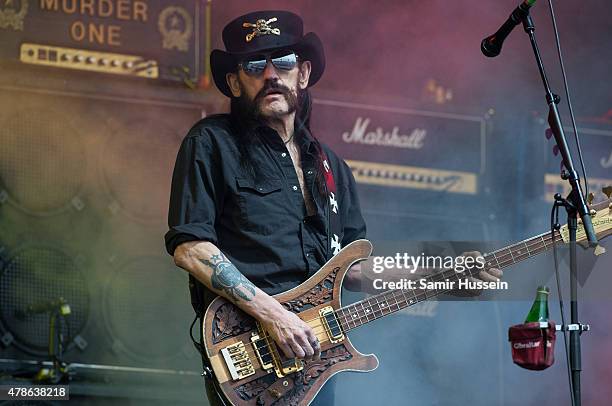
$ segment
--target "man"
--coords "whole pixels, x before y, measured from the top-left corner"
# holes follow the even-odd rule
[[[311,100],[308,88],[319,80],[326,67],[322,43],[314,32],[303,35],[302,20],[295,14],[284,11],[258,11],[239,17],[228,24],[223,31],[223,40],[227,51],[214,50],[211,55],[211,68],[215,84],[223,94],[231,98],[231,114],[208,117],[197,123],[184,139],[178,154],[173,176],[169,215],[169,230],[165,237],[166,247],[178,266],[188,271],[206,289],[192,291],[192,300],[199,316],[215,295],[222,295],[261,323],[287,357],[309,358],[318,356],[320,349],[313,330],[295,314],[286,310],[271,295],[293,288],[311,276],[344,245],[366,236],[366,227],[360,211],[354,179],[348,166],[329,149],[314,138],[309,129]],[[333,401],[327,385],[315,400],[325,405]],[[211,382],[207,380],[210,402],[215,402]],[[358,280],[354,272],[348,281]]]
[[[200,313],[216,294],[224,296],[261,323],[287,357],[310,358],[319,354],[319,344],[312,329],[295,314],[286,310],[271,295],[296,287],[312,275],[343,246],[365,236],[365,224],[359,208],[354,179],[347,165],[311,135],[309,127],[311,100],[307,89],[319,80],[325,68],[325,58],[321,42],[315,33],[303,34],[301,17],[285,11],[262,11],[241,16],[229,23],[222,32],[227,51],[216,50],[211,53],[211,68],[215,83],[221,92],[231,98],[231,113],[207,118],[197,123],[185,138],[179,151],[173,176],[169,215],[169,230],[165,237],[167,249],[177,264],[205,286],[203,303],[195,305]],[[332,174],[334,191],[330,190],[328,174]]]

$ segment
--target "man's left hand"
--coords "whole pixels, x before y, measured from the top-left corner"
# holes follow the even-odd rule
[[[487,282],[496,282],[502,279],[503,273],[502,269],[494,268],[484,268],[479,272],[477,276],[471,276],[467,278],[472,281],[476,281],[481,280]],[[460,290],[457,289],[451,292],[451,294],[457,296],[476,296],[481,293],[481,289],[464,289]],[[482,256],[481,252],[475,251],[465,252],[460,256],[467,257],[471,257],[475,259]]]

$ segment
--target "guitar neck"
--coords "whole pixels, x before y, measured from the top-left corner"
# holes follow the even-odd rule
[[[438,289],[401,289],[386,291],[336,310],[336,316],[344,331],[348,331],[367,323],[452,290],[443,287]],[[548,250],[562,241],[559,231],[555,231],[542,234],[483,255],[485,262],[485,268],[494,268],[503,269]],[[447,281],[456,282],[469,276],[475,276],[481,269],[459,273],[452,269],[448,269],[428,276],[424,278],[427,283]]]

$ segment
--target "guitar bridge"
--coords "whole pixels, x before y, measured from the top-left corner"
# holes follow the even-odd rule
[[[255,374],[255,369],[243,343],[242,342],[238,342],[222,349],[221,352],[231,376],[235,380],[239,380]]]
[[[334,311],[331,306],[327,306],[319,310],[320,317],[323,325],[331,343],[337,343],[343,341],[345,337],[339,324]]]

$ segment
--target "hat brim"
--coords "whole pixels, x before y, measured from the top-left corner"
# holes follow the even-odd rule
[[[310,61],[312,66],[309,80],[308,87],[312,86],[318,82],[322,75],[325,69],[325,57],[322,42],[316,34],[311,32],[304,35],[300,41],[292,45],[285,46],[282,48],[289,48],[296,51],[302,59]],[[231,53],[217,49],[211,51],[210,60],[211,72],[215,83],[218,89],[226,96],[232,97],[231,91],[227,83],[226,77],[227,73],[236,72],[236,68],[239,61],[244,57],[254,53]],[[268,52],[278,48],[274,47],[266,49],[260,49],[255,53]]]

